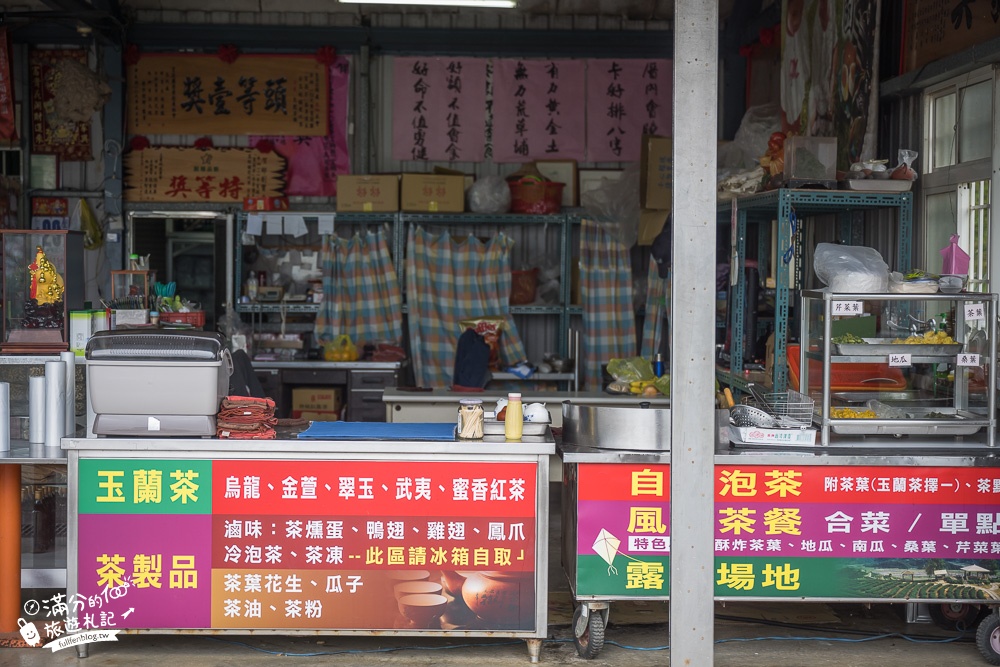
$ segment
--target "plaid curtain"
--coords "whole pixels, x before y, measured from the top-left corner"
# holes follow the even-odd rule
[[[652,256],[650,259],[647,280],[647,290],[645,308],[645,317],[642,337],[641,356],[650,359],[654,358],[660,347],[661,342],[664,335],[664,314],[669,315],[669,304],[666,302],[669,282],[669,278],[660,278],[658,264]]]
[[[512,279],[510,254],[514,241],[502,232],[485,243],[470,235],[462,239],[455,239],[447,232],[435,236],[418,225],[409,227],[405,271],[411,356],[415,380],[419,386],[436,387],[451,387],[457,341],[462,332],[459,322],[465,319],[485,316],[506,318],[505,328],[500,338],[500,356],[505,365],[513,365],[527,358],[515,324],[510,314],[509,303]]]
[[[317,342],[329,341],[341,334],[348,334],[355,344],[378,341],[389,342],[398,345],[402,343],[402,298],[399,281],[392,261],[386,239],[388,231],[381,229],[360,234],[356,233],[349,239],[331,235],[321,252],[324,297],[315,321],[314,335]]]
[[[635,318],[632,302],[633,291],[629,250],[597,223],[584,219],[581,224],[580,285],[583,308],[584,340],[583,386],[590,390],[600,390],[602,378],[602,365],[612,359],[635,356]]]

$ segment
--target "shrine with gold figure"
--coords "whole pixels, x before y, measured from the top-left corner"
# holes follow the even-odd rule
[[[83,233],[64,230],[1,230],[3,251],[3,336],[0,346],[1,353],[50,353],[69,349],[69,310],[82,310],[84,300],[83,253]]]

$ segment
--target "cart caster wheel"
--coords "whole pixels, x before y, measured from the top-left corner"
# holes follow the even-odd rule
[[[579,656],[585,659],[593,659],[597,657],[604,645],[605,631],[605,624],[603,615],[595,610],[591,610],[587,618],[583,619],[583,605],[576,607],[573,619],[574,641]]]
[[[979,625],[976,635],[976,643],[980,653],[987,662],[992,665],[1000,665],[1000,617],[996,614],[989,614]]]
[[[982,616],[983,606],[976,604],[944,603],[940,604],[928,604],[928,611],[934,623],[939,627],[946,630],[971,630]]]

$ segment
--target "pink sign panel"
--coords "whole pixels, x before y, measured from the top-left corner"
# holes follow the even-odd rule
[[[524,162],[536,159],[570,159],[583,160],[585,156],[585,108],[580,102],[584,96],[585,68],[584,61],[566,60],[501,60],[495,62],[493,93],[493,157],[495,162]]]
[[[672,91],[673,65],[670,59],[592,59],[587,61],[587,160],[591,162],[639,161],[642,134],[672,136]]]
[[[393,91],[393,160],[442,161],[482,161],[484,156],[486,115],[486,78],[487,60],[475,58],[420,58],[398,57],[394,60]]]
[[[344,56],[337,56],[328,69],[329,79],[329,133],[325,136],[250,136],[250,146],[256,146],[261,140],[267,140],[274,144],[276,152],[285,158],[287,163],[284,194],[290,196],[336,196],[336,174],[350,173],[350,163],[347,140],[348,95],[350,79],[350,59]]]

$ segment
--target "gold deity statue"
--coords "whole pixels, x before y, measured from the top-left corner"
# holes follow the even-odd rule
[[[28,266],[31,278],[30,289],[30,298],[34,300],[40,305],[58,303],[62,300],[65,288],[63,278],[58,274],[54,265],[46,256],[41,246],[36,246],[36,254],[34,262]]]

